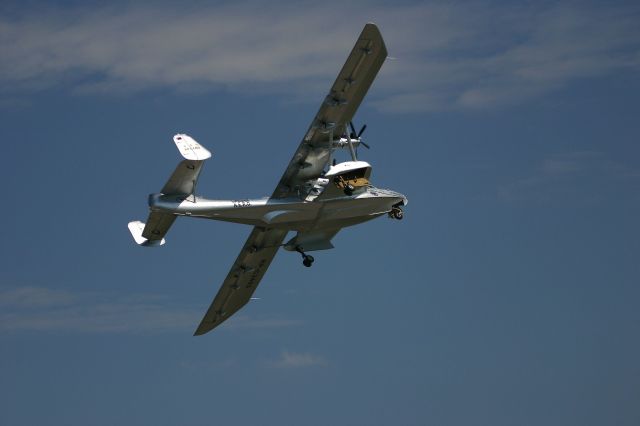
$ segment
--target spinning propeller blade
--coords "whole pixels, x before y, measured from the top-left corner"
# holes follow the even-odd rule
[[[368,149],[370,149],[370,146],[361,140],[360,141],[361,136],[367,127],[365,123],[362,127],[359,132],[356,132],[353,122],[349,122],[349,125],[351,129],[350,138],[353,139],[358,139],[359,143],[366,147]]]
[[[353,139],[357,138],[357,134],[355,128],[353,124],[350,120],[349,125],[351,129],[351,132],[349,136],[352,140]]]

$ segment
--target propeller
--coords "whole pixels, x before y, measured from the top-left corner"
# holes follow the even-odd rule
[[[367,127],[365,123],[362,127],[359,132],[356,132],[354,125],[352,121],[350,121],[349,124],[351,129],[350,138],[353,139],[358,139],[359,143],[366,147],[368,149],[370,149],[370,146],[364,142],[360,140],[361,136]]]

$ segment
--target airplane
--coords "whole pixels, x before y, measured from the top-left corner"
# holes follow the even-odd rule
[[[370,181],[372,169],[370,163],[357,159],[357,148],[361,145],[368,147],[361,137],[366,125],[357,132],[352,122],[355,113],[387,56],[387,50],[379,30],[375,24],[369,23],[364,28],[334,83],[271,196],[257,199],[216,200],[203,198],[195,194],[197,182],[204,162],[212,154],[187,134],[176,134],[172,139],[183,158],[160,192],[148,196],[149,212],[147,223],[136,221],[129,222],[128,227],[136,243],[142,246],[159,246],[164,244],[166,234],[178,216],[204,218],[252,225],[253,229],[205,315],[193,335],[201,335],[211,331],[248,303],[280,247],[301,254],[304,266],[309,267],[314,263],[314,258],[309,252],[334,248],[330,240],[343,228],[365,222],[384,215],[400,220],[408,200],[404,195],[394,191],[373,186]],[[351,157],[349,161],[337,162],[333,152],[339,149],[347,149]],[[290,231],[297,233],[285,243],[285,238]]]

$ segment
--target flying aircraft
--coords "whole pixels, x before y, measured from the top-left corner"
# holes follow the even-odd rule
[[[368,147],[361,137],[366,125],[357,132],[352,122],[355,113],[387,56],[385,44],[376,25],[370,23],[365,26],[339,74],[271,196],[257,199],[213,200],[195,195],[196,185],[204,162],[212,154],[187,134],[177,134],[172,138],[183,159],[159,193],[149,195],[148,202],[150,212],[146,223],[135,221],[129,222],[128,227],[136,243],[142,246],[159,246],[165,243],[164,237],[178,216],[205,218],[251,225],[253,229],[194,335],[201,335],[215,328],[248,303],[280,247],[300,254],[305,267],[309,267],[315,262],[309,252],[334,248],[330,240],[343,228],[354,225],[385,215],[398,220],[403,218],[403,206],[407,205],[407,197],[397,192],[372,186],[370,179],[372,168],[370,164],[357,158],[357,150],[360,145]],[[351,160],[337,163],[335,150],[348,149]],[[297,233],[285,243],[285,238],[290,231]]]

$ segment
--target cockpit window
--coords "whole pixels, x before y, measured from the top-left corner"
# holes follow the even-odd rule
[[[366,167],[361,169],[350,170],[340,174],[336,175],[333,179],[334,183],[339,189],[352,191],[356,188],[367,186],[369,183],[368,177],[370,173],[370,168]]]
[[[361,179],[365,179],[367,174],[368,168],[364,167],[366,168],[363,168],[347,171],[336,176],[337,177],[341,177],[345,180]]]

